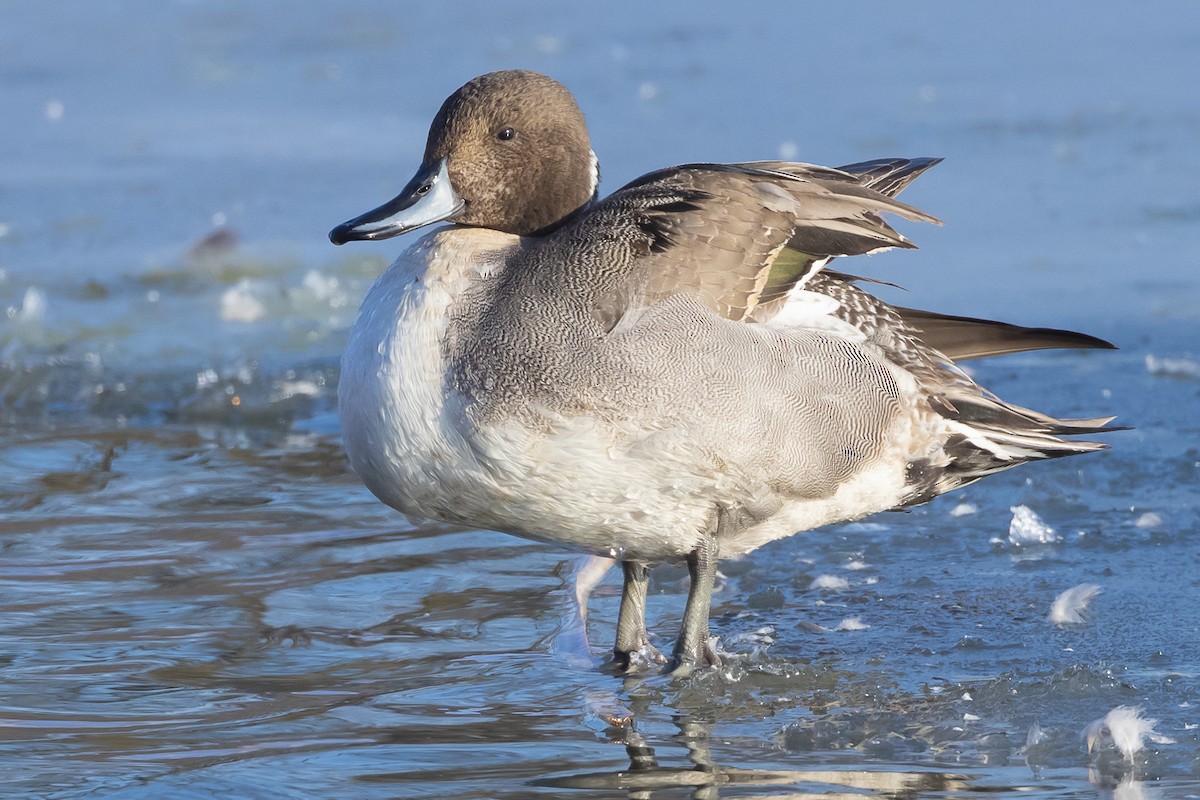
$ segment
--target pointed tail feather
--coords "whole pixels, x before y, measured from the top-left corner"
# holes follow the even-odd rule
[[[888,196],[896,196],[924,172],[941,162],[943,158],[932,158],[923,157],[914,159],[896,158],[888,158],[872,160],[839,167],[840,171],[853,175],[865,186]]]
[[[1073,348],[1084,349],[1117,349],[1111,342],[1089,335],[1060,329],[1026,327],[991,320],[944,314],[902,307],[896,307],[902,318],[911,326],[919,331],[923,342],[941,352],[954,362],[1043,349]]]
[[[1114,418],[1060,419],[1001,401],[993,396],[947,398],[935,407],[947,420],[953,433],[942,447],[948,461],[932,480],[921,486],[910,503],[923,502],[935,495],[966,485],[986,476],[1028,461],[1050,459],[1107,449],[1107,443],[1065,439],[1060,436],[1111,432],[1126,429],[1107,424]]]

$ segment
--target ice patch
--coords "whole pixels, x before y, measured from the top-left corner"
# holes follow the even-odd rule
[[[1052,527],[1047,524],[1029,507],[1022,505],[1009,507],[1013,515],[1009,528],[1009,541],[1016,547],[1039,544],[1053,544],[1061,541]]]
[[[950,510],[949,514],[954,517],[959,517],[974,514],[978,512],[978,507],[972,503],[966,502],[960,502],[955,507]]]
[[[314,380],[287,380],[277,382],[275,387],[276,391],[271,398],[272,402],[289,399],[296,396],[319,397],[323,392],[323,387]]]
[[[834,630],[839,631],[862,631],[870,628],[870,625],[862,622],[860,616],[854,616],[843,619]]]
[[[349,324],[349,319],[340,319],[339,314],[353,310],[350,297],[337,277],[329,276],[315,270],[310,270],[305,275],[300,285],[287,290],[293,316],[298,314],[318,321],[331,327],[339,327]]]
[[[1069,588],[1058,595],[1052,602],[1048,620],[1058,625],[1080,624],[1086,621],[1085,617],[1089,604],[1101,591],[1100,585],[1085,583]]]
[[[267,310],[263,303],[255,296],[251,282],[243,279],[236,285],[226,290],[221,297],[221,318],[226,321],[249,323],[258,321],[266,316]]]
[[[823,574],[815,578],[809,585],[808,589],[827,590],[831,591],[838,590],[842,590],[848,588],[849,582],[845,579],[833,575]]]
[[[725,647],[740,646],[747,646],[757,648],[767,647],[775,642],[776,629],[770,626],[765,626],[753,631],[734,634],[728,637],[724,643]]]
[[[306,273],[302,281],[302,286],[317,300],[327,301],[336,306],[345,304],[345,294],[339,291],[339,280],[335,277],[328,277],[317,271],[311,270]]]
[[[28,287],[25,292],[19,306],[10,306],[5,309],[6,324],[0,327],[0,344],[6,348],[24,345],[38,346],[47,343],[46,331],[44,326],[48,304],[45,293],[35,287]]]
[[[1160,358],[1148,353],[1145,357],[1146,370],[1151,374],[1158,376],[1189,379],[1200,379],[1200,363],[1188,358]]]
[[[1161,516],[1153,512],[1146,512],[1139,516],[1135,523],[1136,527],[1141,528],[1150,529],[1160,527],[1163,523]]]
[[[8,318],[18,324],[39,324],[44,321],[47,304],[45,294],[39,289],[35,287],[29,287],[23,296],[20,307],[9,307],[6,311]]]

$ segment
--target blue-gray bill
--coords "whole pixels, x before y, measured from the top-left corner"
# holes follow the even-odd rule
[[[448,174],[446,158],[432,164],[423,165],[397,197],[382,205],[334,228],[328,236],[335,246],[358,240],[376,240],[390,238],[452,217],[464,208],[464,202],[455,191]]]

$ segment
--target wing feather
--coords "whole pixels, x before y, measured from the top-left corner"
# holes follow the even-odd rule
[[[883,219],[884,212],[916,221],[938,223],[935,218],[870,187],[872,180],[890,188],[905,185],[905,166],[909,180],[936,162],[895,159],[866,163],[861,176],[842,170],[790,162],[760,162],[741,164],[690,164],[649,173],[607,197],[562,234],[592,240],[609,237],[624,248],[613,264],[604,266],[622,273],[617,283],[620,297],[606,296],[602,305],[611,312],[629,304],[647,305],[679,293],[691,293],[710,309],[731,320],[758,321],[755,311],[764,301],[775,305],[835,257],[865,254],[898,247],[915,247]]]

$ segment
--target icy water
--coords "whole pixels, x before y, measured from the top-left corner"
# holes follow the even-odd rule
[[[1034,797],[1200,797],[1200,199],[1200,15],[1194,5],[944,4],[783,6],[734,11],[724,3],[496,4],[146,2],[0,4],[0,442],[0,797],[26,798],[958,797],[1012,792]],[[372,499],[342,457],[334,398],[340,349],[360,298],[403,242],[330,247],[328,228],[392,196],[417,166],[428,122],[445,95],[476,73],[515,65],[549,72],[573,88],[589,118],[608,189],[666,163],[784,157],[833,164],[889,155],[948,157],[905,196],[947,222],[946,228],[904,226],[923,250],[860,259],[853,270],[909,288],[886,296],[913,306],[1084,330],[1120,344],[1120,352],[1045,352],[973,364],[977,377],[1005,397],[1064,416],[1114,414],[1135,430],[1110,435],[1111,451],[1014,470],[916,510],[804,534],[726,564],[712,614],[727,664],[684,681],[615,678],[598,667],[612,639],[620,583],[610,574],[594,593],[584,645],[572,605],[577,557],[537,543],[406,520]],[[1159,734],[1129,759],[1105,743],[1089,755],[1082,731],[1117,706],[1140,706]],[[654,572],[649,625],[664,647],[675,633],[687,584],[679,568]],[[1050,622],[1054,598],[1081,583],[1100,587],[1079,623]]]

